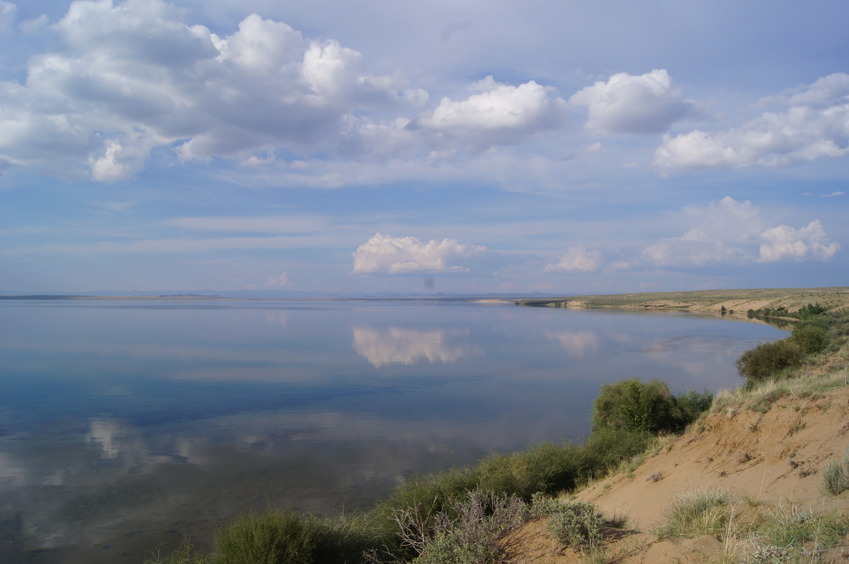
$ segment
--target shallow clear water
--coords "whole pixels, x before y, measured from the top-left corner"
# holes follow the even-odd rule
[[[409,475],[469,464],[495,450],[512,450],[543,441],[580,441],[588,433],[593,400],[602,384],[633,377],[666,380],[675,393],[690,389],[714,391],[739,384],[733,361],[746,349],[786,334],[766,325],[676,314],[581,311],[454,302],[348,301],[9,301],[0,303],[0,562],[89,563],[142,562],[159,543],[171,548],[187,534],[201,547],[211,543],[213,530],[241,512],[279,506],[326,513],[366,508]]]

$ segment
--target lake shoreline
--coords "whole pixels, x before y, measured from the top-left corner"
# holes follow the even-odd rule
[[[748,320],[747,314],[749,310],[785,308],[789,311],[795,311],[808,304],[817,303],[834,312],[849,310],[849,287],[825,287],[821,288],[789,288],[685,291],[667,292],[651,292],[593,295],[581,295],[548,299],[519,299],[515,304],[522,307],[546,307],[570,309],[613,309],[655,311],[679,311],[735,319]]]

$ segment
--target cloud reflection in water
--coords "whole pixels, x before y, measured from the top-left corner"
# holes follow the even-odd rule
[[[396,364],[409,365],[422,362],[450,364],[470,355],[478,355],[482,352],[472,345],[449,343],[450,339],[459,333],[440,330],[421,330],[392,327],[381,330],[362,326],[353,328],[353,346],[357,353],[368,360],[375,367]]]
[[[566,350],[570,358],[580,359],[597,354],[601,347],[601,337],[596,333],[589,331],[579,331],[575,332],[563,331],[546,331],[546,337],[557,342]]]

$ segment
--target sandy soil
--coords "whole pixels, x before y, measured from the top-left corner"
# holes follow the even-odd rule
[[[835,511],[849,515],[849,493],[831,497],[822,492],[822,472],[833,457],[840,459],[849,447],[849,385],[818,394],[781,398],[765,414],[750,403],[712,411],[700,424],[647,458],[635,469],[618,473],[579,492],[574,498],[595,504],[606,518],[626,517],[626,529],[609,530],[604,547],[608,562],[625,564],[700,563],[711,562],[743,561],[753,545],[745,538],[724,539],[714,536],[685,539],[661,538],[656,534],[670,506],[680,495],[699,490],[719,489],[731,495],[740,519],[794,509],[822,514]],[[722,307],[734,311],[733,317],[746,319],[746,310],[782,306],[793,312],[808,303],[819,303],[834,311],[849,311],[849,287],[832,288],[749,290],[632,294],[609,296],[581,296],[520,304],[525,305],[574,308],[595,307],[673,310],[719,315]],[[505,539],[509,562],[548,563],[575,563],[587,561],[570,549],[561,549],[547,531],[545,519],[531,521]],[[815,369],[847,373],[847,347]],[[849,563],[849,538],[823,556],[822,562]]]
[[[689,539],[660,539],[653,533],[664,520],[664,513],[676,497],[693,490],[718,488],[729,493],[739,506],[755,506],[768,511],[791,506],[820,513],[835,510],[849,513],[849,496],[825,496],[821,491],[823,469],[832,457],[841,457],[849,444],[849,388],[841,388],[805,398],[785,398],[775,403],[766,414],[745,407],[710,413],[701,425],[680,437],[660,452],[651,455],[633,472],[614,475],[580,492],[575,499],[594,503],[606,517],[626,516],[628,531],[618,531],[605,547],[612,563],[718,562],[724,551],[724,542],[712,536]],[[513,562],[559,563],[582,562],[571,549],[561,550],[547,532],[542,519],[527,524],[507,539]],[[849,562],[849,546],[832,551],[827,561]],[[747,547],[739,546],[733,550],[742,554]]]

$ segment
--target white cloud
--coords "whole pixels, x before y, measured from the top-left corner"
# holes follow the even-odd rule
[[[357,171],[371,160],[406,162],[405,175],[417,174],[416,161],[431,163],[468,146],[478,151],[494,145],[512,145],[563,123],[567,103],[553,94],[553,89],[532,81],[516,86],[497,83],[490,77],[471,86],[474,93],[460,102],[445,98],[431,112],[423,111],[430,97],[424,89],[410,86],[399,73],[385,76],[366,73],[362,54],[331,39],[310,39],[284,22],[248,15],[230,35],[216,34],[205,26],[188,23],[188,11],[161,0],[73,2],[64,17],[47,29],[57,34],[54,51],[31,57],[25,82],[0,82],[0,165],[34,166],[54,174],[111,183],[126,179],[143,169],[151,153],[161,146],[173,150],[181,161],[234,158],[247,167],[266,169],[277,166],[281,175],[292,177],[287,161],[317,162],[323,169],[356,156]],[[350,175],[303,171],[304,183],[327,185],[355,182]]]
[[[547,264],[544,270],[547,272],[592,272],[596,271],[602,267],[604,263],[603,257],[600,251],[593,249],[588,249],[585,245],[568,246],[566,253],[560,258],[559,262]]]
[[[713,263],[740,263],[748,261],[772,262],[787,259],[803,260],[809,258],[824,260],[831,258],[839,248],[839,244],[830,241],[819,220],[814,220],[806,227],[797,229],[784,225],[769,227],[758,208],[748,201],[738,202],[727,196],[718,202],[712,202],[707,208],[685,207],[686,220],[691,226],[684,234],[660,240],[642,249],[642,262],[659,266],[702,266]]]
[[[115,139],[108,141],[105,146],[103,155],[97,158],[90,157],[89,161],[91,166],[91,176],[93,180],[107,183],[125,179],[131,176],[142,169],[151,149],[156,143],[153,139],[137,131],[130,131],[122,136],[122,141]]]
[[[665,172],[690,168],[723,167],[775,167],[792,165],[829,157],[836,158],[849,154],[849,73],[837,73],[821,78],[800,92],[791,95],[768,98],[763,104],[780,104],[784,111],[766,112],[741,126],[713,134],[698,130],[666,138],[655,154],[655,165]]]
[[[671,78],[665,69],[656,69],[648,73],[637,76],[621,73],[611,76],[607,82],[600,81],[574,94],[569,101],[572,105],[588,107],[587,128],[598,133],[622,133],[643,134],[660,133],[666,131],[671,124],[694,113],[694,102],[683,99],[680,89],[674,87]]]
[[[110,182],[127,178],[142,168],[151,150],[158,146],[175,147],[181,160],[233,157],[258,165],[276,147],[282,146],[296,153],[331,148],[350,124],[346,116],[356,115],[363,128],[370,123],[369,112],[383,105],[399,108],[418,108],[427,97],[422,91],[401,89],[395,77],[371,76],[361,71],[361,54],[332,40],[309,40],[285,23],[248,15],[233,34],[220,37],[203,26],[185,23],[187,12],[161,0],[128,0],[117,5],[110,1],[71,3],[66,16],[50,28],[60,35],[56,51],[31,57],[25,82],[0,82],[0,163],[39,167],[54,173],[86,175],[97,181]]]
[[[718,202],[711,202],[707,207],[689,206],[684,208],[685,214],[698,224],[699,228],[705,231],[709,237],[718,238],[729,241],[739,241],[747,239],[761,228],[763,221],[760,217],[760,210],[750,201],[739,202],[727,195]]]
[[[414,237],[394,237],[377,233],[365,243],[359,246],[353,254],[354,260],[353,273],[384,273],[395,274],[421,272],[465,272],[471,270],[466,264],[468,260],[483,255],[487,249],[481,246],[464,244],[452,239],[434,240],[424,242]]]
[[[17,8],[15,4],[3,1],[5,2],[0,2],[0,33],[8,33],[12,28],[15,21]]]
[[[599,142],[595,142],[585,147],[583,152],[588,155],[601,154],[607,152],[607,149]]]
[[[769,229],[761,233],[760,258],[761,262],[774,262],[787,258],[797,260],[812,258],[823,260],[830,259],[839,249],[839,243],[829,241],[827,236],[819,220],[814,220],[804,228],[796,229],[786,225],[780,225]]]
[[[21,30],[26,33],[32,33],[40,30],[46,27],[49,23],[49,19],[46,15],[42,14],[34,18],[29,20],[21,21],[18,25]]]
[[[738,246],[728,244],[728,242],[709,237],[705,232],[695,227],[680,236],[663,239],[645,248],[642,253],[643,258],[650,263],[660,266],[673,266],[688,265],[703,266],[710,263],[736,261],[744,255],[742,251]]]
[[[261,284],[252,284],[248,285],[248,289],[257,289],[261,288],[268,289],[283,289],[291,287],[292,285],[287,272],[283,272],[278,275],[271,275],[267,276],[265,281]]]
[[[420,136],[407,126],[412,122],[407,118],[396,118],[386,121],[381,121],[349,115],[345,117],[346,126],[340,139],[340,150],[343,154],[357,156],[365,154],[382,159],[414,154],[422,146]]]
[[[480,146],[518,142],[535,133],[560,126],[565,118],[566,105],[564,100],[551,96],[552,89],[532,81],[516,86],[499,83],[490,76],[472,86],[478,92],[459,102],[444,98],[431,114],[418,120],[417,126],[441,133],[447,137]]]

